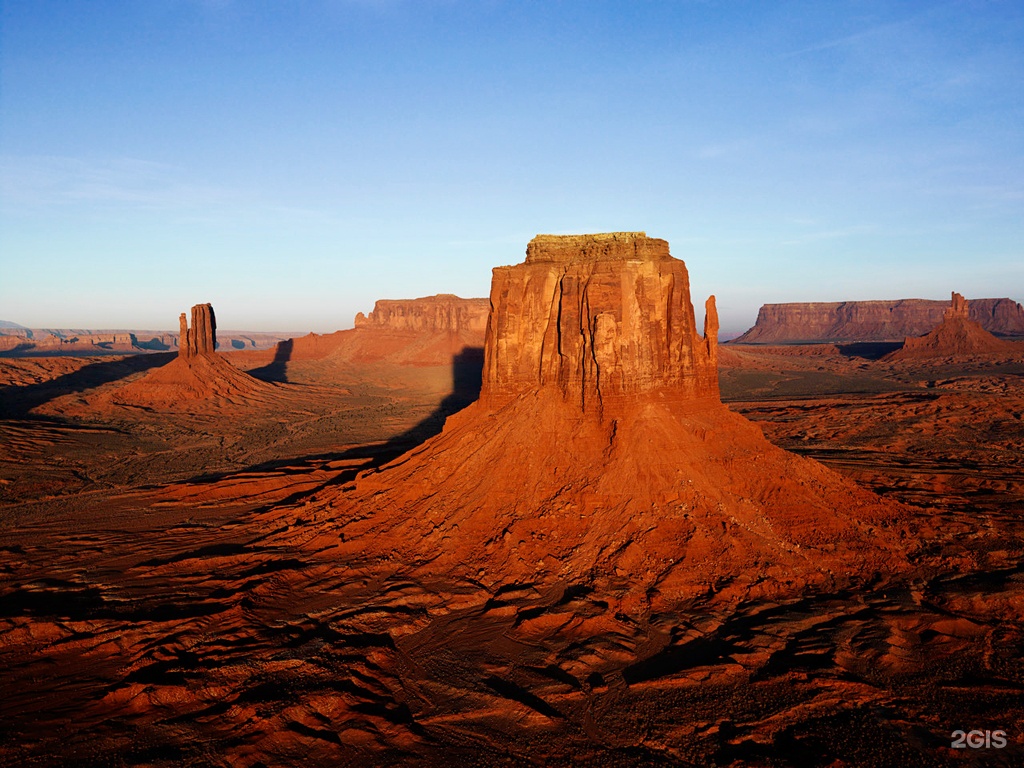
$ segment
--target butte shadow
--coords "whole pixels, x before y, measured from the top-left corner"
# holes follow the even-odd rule
[[[93,363],[45,382],[23,386],[10,386],[0,387],[0,418],[7,419],[32,417],[45,418],[30,414],[34,408],[66,395],[81,393],[167,364],[174,359],[174,353],[155,353],[144,355],[134,355],[119,359]]]
[[[810,587],[831,590],[905,570],[909,509],[870,493],[822,465],[773,447],[754,425],[721,405],[717,379],[717,315],[713,296],[708,301],[703,337],[697,333],[685,264],[670,255],[667,242],[637,232],[573,236],[539,236],[529,243],[525,263],[494,269],[480,400],[449,418],[440,435],[303,510],[305,526],[282,535],[293,545],[332,549],[339,559],[376,557],[419,575],[467,580],[493,590],[510,583],[613,584],[627,602],[675,602],[713,593],[737,598],[786,594]]]

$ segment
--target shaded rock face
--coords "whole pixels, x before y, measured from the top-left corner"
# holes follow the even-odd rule
[[[469,332],[482,333],[486,325],[489,308],[488,300],[475,298],[465,299],[449,294],[441,294],[435,296],[404,300],[378,300],[369,314],[357,313],[354,323],[356,328],[383,328],[394,330]]]
[[[191,327],[188,326],[185,313],[180,314],[179,357],[190,359],[200,355],[212,355],[216,350],[216,320],[212,305],[207,303],[193,306],[191,310]]]
[[[587,410],[627,396],[664,389],[691,399],[718,398],[717,366],[717,317],[713,296],[708,300],[704,336],[697,335],[685,264],[669,255],[668,242],[638,232],[575,236],[538,236],[529,243],[525,263],[493,269],[491,309],[485,340],[485,365],[482,398],[494,405],[533,388],[557,388],[565,398]]]
[[[884,357],[889,361],[905,361],[935,358],[949,358],[996,355],[1017,356],[1024,350],[1020,344],[1000,339],[987,331],[978,323],[970,318],[970,304],[959,294],[953,291],[950,304],[945,311],[942,321],[930,332],[920,337],[906,339],[903,347]]]
[[[868,301],[767,304],[760,308],[755,326],[734,341],[740,343],[813,342],[836,341],[894,341],[927,333],[940,323],[949,305],[945,302],[919,299],[905,299],[890,301]],[[1008,298],[971,300],[968,308],[969,318],[991,333],[1003,336],[1024,336],[1024,307]]]

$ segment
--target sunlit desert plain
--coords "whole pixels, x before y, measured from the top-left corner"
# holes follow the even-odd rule
[[[489,298],[434,297],[379,302],[349,330],[265,343],[217,343],[215,308],[199,303],[159,345],[94,354],[10,345],[0,362],[0,762],[7,765],[434,766],[868,766],[1019,765],[1024,759],[1024,346],[1024,310],[1012,301],[953,298],[933,307],[769,309],[738,342],[719,343],[715,300],[690,296],[688,273],[664,241],[638,233],[535,237],[520,265],[495,267]]]

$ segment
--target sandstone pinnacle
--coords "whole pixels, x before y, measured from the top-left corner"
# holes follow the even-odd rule
[[[179,318],[180,327],[179,350],[179,357],[190,359],[199,355],[213,355],[216,349],[216,320],[212,304],[207,303],[193,306],[191,310],[192,325],[189,329],[186,319],[186,315],[182,313]]]

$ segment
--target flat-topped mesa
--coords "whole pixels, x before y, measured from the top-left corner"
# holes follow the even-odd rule
[[[667,241],[645,237],[645,233],[616,233],[595,235],[539,236],[530,242],[525,263],[493,269],[491,308],[486,334],[482,400],[494,406],[532,389],[557,387],[565,399],[588,411],[654,391],[689,400],[719,400],[717,369],[717,314],[712,296],[708,301],[704,338],[697,334],[686,265],[669,254]]]
[[[434,296],[412,299],[390,300],[378,300],[368,316],[360,312],[355,317],[354,324],[355,328],[380,328],[403,331],[460,332],[464,331],[482,333],[486,326],[489,304],[488,299],[476,298],[465,299],[451,294],[441,294]]]
[[[190,359],[200,355],[213,355],[216,349],[216,318],[211,304],[207,303],[193,306],[191,310],[191,327],[188,326],[185,313],[180,314],[179,358]]]

